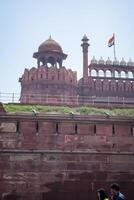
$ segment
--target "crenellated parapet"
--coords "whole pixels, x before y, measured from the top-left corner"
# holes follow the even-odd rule
[[[38,103],[42,104],[49,103],[48,99],[47,101],[47,95],[51,96],[52,98],[51,103],[57,104],[58,103],[59,104],[61,100],[61,95],[66,96],[76,96],[77,94],[77,73],[73,71],[70,69],[66,69],[65,67],[61,67],[59,68],[51,66],[52,67],[41,66],[37,68],[34,67],[30,69],[25,69],[23,74],[19,81],[21,82],[21,97],[20,99],[21,103]],[[72,104],[73,103],[67,102],[68,104]],[[52,97],[53,96],[57,95],[57,97]],[[59,94],[60,96],[60,101],[59,98]]]
[[[49,67],[43,66],[38,67],[40,68],[36,68],[34,67],[30,69],[25,69],[21,79],[20,78],[20,82],[25,84],[38,81],[47,81],[45,82],[51,81],[51,83],[55,84],[55,82],[63,82],[67,84],[76,85],[77,83],[77,73],[69,69],[64,68],[66,67],[56,68],[52,66],[48,68]]]

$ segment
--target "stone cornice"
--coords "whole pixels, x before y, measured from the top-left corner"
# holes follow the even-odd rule
[[[25,120],[32,121],[76,121],[80,123],[93,123],[97,122],[98,123],[102,123],[107,124],[112,123],[117,124],[115,123],[133,124],[134,122],[134,117],[124,116],[111,116],[106,113],[103,114],[105,115],[89,115],[75,114],[69,113],[71,114],[54,114],[36,113],[38,114],[30,113],[5,113],[7,114],[0,113],[0,121],[12,121],[27,121]]]

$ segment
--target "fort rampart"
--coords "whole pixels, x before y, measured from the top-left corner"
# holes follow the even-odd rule
[[[78,115],[70,114],[62,115],[40,114],[0,114],[0,191],[1,197],[15,188],[19,198],[32,200],[36,199],[47,200],[57,199],[55,200],[83,200],[96,199],[96,190],[101,187],[103,187],[109,192],[109,187],[112,182],[117,182],[121,185],[122,191],[126,194],[128,199],[133,197],[134,167],[134,119],[131,117],[114,117],[102,115]],[[9,194],[9,199],[13,199],[12,198]]]

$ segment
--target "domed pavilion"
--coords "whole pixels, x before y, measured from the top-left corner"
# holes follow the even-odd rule
[[[62,64],[63,60],[67,58],[67,55],[63,53],[62,47],[54,40],[53,40],[50,35],[49,39],[42,43],[40,45],[38,49],[38,52],[35,52],[33,55],[33,57],[37,59],[38,67],[40,66],[40,62],[41,63],[45,66],[47,66],[48,63],[52,65],[52,66],[56,66],[56,68],[58,63],[60,68],[61,66],[62,68]]]
[[[72,97],[77,95],[77,76],[76,72],[75,72],[70,69],[66,69],[63,65],[63,60],[66,59],[67,55],[63,52],[62,47],[54,40],[53,40],[50,35],[49,39],[39,45],[41,46],[38,47],[38,51],[33,54],[33,57],[37,59],[37,68],[35,67],[30,68],[32,69],[25,69],[24,73],[22,76],[19,80],[21,83],[21,93],[20,102],[23,103],[27,103],[52,104],[67,104],[71,105],[77,102],[74,101]]]

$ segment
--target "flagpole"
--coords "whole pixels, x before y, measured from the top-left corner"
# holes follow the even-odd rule
[[[115,47],[115,34],[113,32],[114,39],[114,43],[113,47],[114,53],[114,59],[116,60]]]

